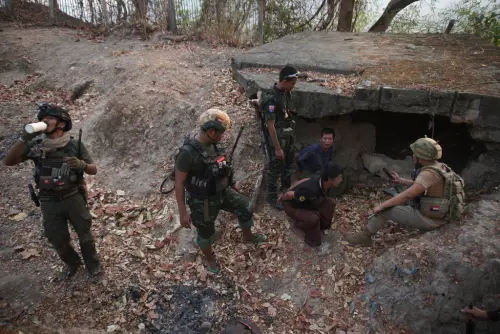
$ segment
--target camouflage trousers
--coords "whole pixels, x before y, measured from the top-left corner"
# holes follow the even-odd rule
[[[267,170],[267,190],[268,198],[276,200],[278,193],[278,179],[281,179],[281,190],[288,189],[291,185],[291,178],[294,165],[295,152],[294,139],[292,136],[287,136],[279,138],[280,146],[284,153],[284,159],[282,160],[276,159],[274,146],[270,145]]]
[[[99,262],[91,229],[92,218],[81,192],[74,195],[61,201],[55,201],[51,200],[47,197],[40,195],[40,203],[43,219],[43,223],[45,234],[48,240],[54,247],[62,261],[71,267],[81,263],[80,257],[71,245],[68,225],[68,221],[73,227],[78,236],[83,259],[85,264],[88,269],[96,268],[99,264]]]
[[[220,210],[233,213],[237,216],[241,228],[249,228],[253,226],[253,209],[252,211],[250,200],[246,197],[228,186],[226,190],[205,200],[199,199],[189,198],[188,202],[191,212],[191,222],[197,229],[197,243],[200,248],[206,248],[213,244],[215,232],[215,221]]]

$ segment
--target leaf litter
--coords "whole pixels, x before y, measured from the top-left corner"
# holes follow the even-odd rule
[[[283,213],[265,206],[254,214],[255,229],[266,234],[269,241],[257,246],[241,244],[241,235],[236,218],[232,215],[221,212],[219,216],[219,231],[214,250],[222,269],[221,275],[215,275],[206,271],[203,257],[193,243],[181,245],[177,205],[173,194],[163,197],[155,193],[145,198],[134,198],[124,191],[107,189],[92,178],[88,178],[89,207],[93,220],[92,228],[105,274],[104,280],[96,284],[89,284],[85,275],[77,275],[73,281],[57,283],[54,277],[49,277],[54,291],[43,301],[35,314],[40,318],[49,313],[65,328],[83,326],[105,329],[109,332],[142,328],[163,333],[176,333],[185,329],[193,330],[208,321],[214,330],[220,329],[233,316],[245,317],[252,320],[268,333],[334,332],[338,330],[356,330],[366,327],[369,310],[360,303],[353,313],[350,308],[351,303],[364,291],[365,283],[364,269],[387,243],[406,238],[412,234],[392,228],[393,241],[377,235],[376,246],[372,249],[350,248],[342,238],[329,239],[330,248],[324,255],[308,247],[290,229],[290,223]],[[255,116],[241,88],[232,79],[230,69],[221,69],[217,74],[212,98],[206,104],[225,106],[236,125],[245,125],[247,129],[235,157],[236,168],[246,172],[257,171],[264,166],[259,151],[254,145],[259,141]],[[329,237],[362,228],[361,218],[374,204],[373,198],[381,198],[381,192],[368,187],[353,187],[352,192],[339,199]],[[239,183],[240,192],[251,196],[256,176]],[[29,247],[19,255],[26,260],[39,256],[41,252]],[[74,107],[76,118],[86,116],[82,105],[77,100]],[[240,156],[243,147],[254,147],[256,154]],[[4,87],[1,95],[4,99],[7,94],[29,100],[31,96],[20,97]],[[238,130],[235,126],[224,141],[231,144]],[[52,254],[55,269],[61,266],[56,257]],[[265,286],[267,281],[277,282],[278,287]],[[162,167],[167,170],[173,166],[169,162]],[[287,290],[283,291],[278,285],[284,286]]]

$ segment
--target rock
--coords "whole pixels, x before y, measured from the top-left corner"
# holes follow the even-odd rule
[[[471,162],[462,170],[461,175],[464,178],[465,186],[468,191],[473,190],[490,189],[500,185],[500,150],[493,150],[484,153],[479,156],[477,160]]]
[[[212,324],[209,322],[203,322],[200,327],[199,329],[199,333],[208,333],[210,331]]]
[[[144,323],[140,323],[138,326],[139,331],[140,330],[144,330],[145,328],[145,324]]]
[[[117,190],[117,196],[125,196],[125,191],[121,190]]]
[[[395,160],[388,157],[382,154],[374,153],[366,153],[361,156],[362,157],[363,165],[370,173],[375,174],[386,179],[387,177],[382,169],[385,168],[389,171],[393,171],[397,173],[402,177],[409,178],[411,174],[414,169],[414,163],[411,157],[406,157],[405,160]]]
[[[416,48],[416,46],[412,44],[408,44],[407,46],[406,44],[406,48],[410,50],[415,50]]]
[[[118,325],[109,325],[107,328],[107,332],[114,332],[120,330],[120,326]]]
[[[13,208],[10,208],[7,215],[9,216],[13,216],[17,214],[21,213],[21,211]]]
[[[25,249],[24,246],[20,245],[19,246],[15,246],[14,248],[15,252],[21,252]]]
[[[476,202],[469,205],[467,219],[460,225],[451,223],[437,230],[424,233],[408,242],[389,249],[374,261],[368,270],[377,280],[367,285],[366,298],[375,297],[383,318],[388,319],[393,324],[405,327],[414,333],[437,333],[456,334],[463,333],[466,320],[459,311],[470,303],[488,308],[499,308],[497,296],[500,291],[500,261],[497,256],[500,251],[500,241],[495,234],[498,229],[497,221],[500,211],[498,204],[500,193],[496,192],[482,197]],[[476,333],[500,333],[500,323],[482,322],[481,327],[476,328]],[[410,269],[414,266],[418,271],[394,271],[394,265],[403,268]]]
[[[85,81],[75,84],[71,89],[72,93],[70,98],[73,101],[81,97],[94,81],[95,80],[85,80]]]

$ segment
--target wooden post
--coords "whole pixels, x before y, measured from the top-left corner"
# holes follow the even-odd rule
[[[55,17],[54,2],[54,0],[49,0],[49,17],[51,22],[53,22]]]
[[[264,24],[265,4],[265,0],[257,0],[258,2],[258,33],[257,31],[258,37],[258,42],[260,45],[264,44]]]
[[[453,28],[456,21],[457,20],[451,19],[453,20],[450,20],[447,27],[445,31],[445,34],[450,34]]]
[[[103,19],[105,25],[108,25],[109,23],[108,9],[106,0],[102,0],[102,12],[104,17],[104,21]]]
[[[176,12],[174,2],[174,0],[168,0],[168,6],[167,10],[168,20],[168,25],[169,29],[173,34],[177,34],[176,17]]]

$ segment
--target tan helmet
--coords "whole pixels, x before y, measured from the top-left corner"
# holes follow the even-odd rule
[[[231,129],[231,120],[227,113],[219,109],[211,108],[204,112],[199,116],[198,123],[200,127],[204,132],[211,128],[214,128],[220,131],[225,131]]]
[[[442,148],[436,141],[431,138],[423,137],[425,138],[420,138],[416,141],[410,145],[410,147],[416,157],[425,160],[439,160],[442,156]]]

